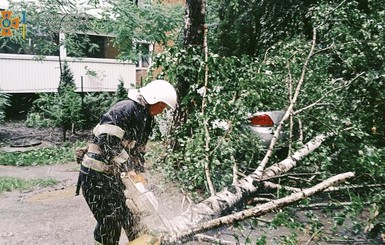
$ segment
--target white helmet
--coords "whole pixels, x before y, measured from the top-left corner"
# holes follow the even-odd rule
[[[163,102],[165,103],[173,109],[175,109],[177,102],[177,94],[175,88],[168,82],[164,80],[154,80],[143,87],[139,89],[139,92],[143,97],[149,105],[155,104],[159,102]]]

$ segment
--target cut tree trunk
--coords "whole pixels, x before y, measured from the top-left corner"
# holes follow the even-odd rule
[[[226,214],[233,210],[233,208],[245,201],[257,191],[261,180],[257,178],[257,176],[254,171],[253,173],[240,180],[237,184],[228,187],[214,196],[210,197],[203,201],[193,206],[182,214],[176,217],[170,221],[174,231],[179,231],[184,230],[198,223],[213,219]],[[297,163],[299,161],[319,147],[331,134],[327,134],[325,135],[319,135],[305,145],[291,156],[282,161],[267,168],[265,170],[262,176],[262,180],[271,178],[275,176],[280,175],[292,169]]]
[[[161,244],[173,244],[195,234],[201,233],[221,226],[231,224],[237,221],[241,221],[251,217],[258,217],[268,213],[272,211],[289,205],[293,203],[322,191],[331,186],[336,185],[342,182],[346,181],[346,179],[354,177],[354,173],[348,172],[349,173],[340,174],[332,177],[312,187],[290,195],[277,200],[272,201],[257,206],[253,208],[249,209],[230,215],[211,220],[203,223],[196,224],[184,230],[169,234],[162,237]]]
[[[212,221],[217,218],[228,214],[237,206],[248,200],[250,196],[254,195],[257,191],[261,181],[280,175],[287,172],[296,166],[297,162],[301,160],[320,146],[326,139],[335,134],[329,133],[331,134],[323,134],[316,137],[310,141],[292,155],[284,160],[269,167],[263,172],[262,179],[258,179],[256,171],[240,180],[237,184],[234,184],[226,188],[222,191],[191,207],[183,213],[167,222],[167,231],[164,230],[165,226],[164,224],[158,229],[151,229],[152,232],[165,235],[160,239],[165,241],[164,244],[173,240],[185,237],[188,232],[194,232],[192,234],[203,227],[204,232],[206,225],[201,226],[203,223]],[[293,194],[303,197],[307,192],[300,192]],[[263,204],[261,205],[275,205],[275,201]],[[279,203],[284,204],[288,200],[284,198]],[[319,188],[323,189],[323,183],[322,188],[318,185],[314,188],[317,190]],[[250,211],[254,214],[261,211]],[[294,197],[288,196],[289,200]],[[311,194],[313,189],[310,190]],[[327,185],[326,188],[331,185]]]
[[[232,224],[237,221],[241,221],[253,217],[258,217],[271,212],[274,210],[290,205],[300,200],[322,191],[332,186],[340,183],[346,181],[346,179],[354,177],[354,173],[350,172],[334,176],[310,188],[302,190],[280,199],[271,201],[240,212],[214,219],[205,222],[193,224],[183,230],[174,231],[170,230],[162,235],[150,235],[146,234],[131,242],[127,245],[135,245],[148,244],[152,245],[167,244],[180,244],[181,241],[185,241],[197,234],[225,225]]]

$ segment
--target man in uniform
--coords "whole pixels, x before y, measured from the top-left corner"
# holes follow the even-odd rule
[[[133,215],[125,203],[124,187],[120,176],[121,172],[136,171],[143,171],[143,161],[144,147],[153,129],[153,118],[160,113],[168,106],[174,109],[177,102],[177,95],[173,86],[165,80],[156,80],[139,89],[129,91],[129,99],[121,101],[111,107],[109,111],[102,116],[100,122],[93,130],[93,137],[89,144],[85,154],[81,160],[80,181],[83,195],[97,222],[94,232],[94,237],[96,244],[111,245],[118,245],[122,227],[125,231],[130,241],[136,238],[138,232],[133,229],[134,222]]]

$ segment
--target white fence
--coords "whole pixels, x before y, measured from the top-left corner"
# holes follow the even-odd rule
[[[6,54],[0,54],[0,91],[7,93],[27,93],[50,92],[56,92],[60,81],[60,73],[59,58],[55,56],[48,56],[41,60],[36,60],[36,57],[32,55]],[[81,59],[67,58],[68,64],[74,76],[77,91],[91,92],[112,91],[116,91],[120,80],[124,81],[124,87],[129,88],[134,87],[136,82],[136,68],[134,64],[117,61],[119,60],[109,59],[85,58]]]

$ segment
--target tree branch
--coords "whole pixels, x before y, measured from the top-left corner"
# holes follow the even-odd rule
[[[274,145],[276,144],[279,135],[283,126],[283,124],[289,117],[293,110],[295,104],[298,98],[300,93],[301,87],[305,79],[305,75],[307,70],[308,65],[312,56],[313,56],[314,51],[316,42],[316,31],[314,28],[313,32],[313,36],[312,43],[310,50],[306,59],[303,65],[301,75],[297,83],[297,84],[293,97],[289,106],[275,131],[272,139],[269,146],[268,150],[265,155],[258,167],[256,171],[254,172],[256,177],[259,179],[261,179],[264,170],[266,165],[268,162],[273,152]]]
[[[172,244],[182,240],[187,237],[192,235],[200,233],[225,225],[231,224],[237,221],[241,221],[251,217],[258,217],[272,211],[289,205],[300,200],[315,194],[316,193],[324,190],[332,185],[336,185],[342,182],[346,181],[346,179],[354,177],[354,172],[348,172],[346,173],[340,174],[332,177],[310,188],[302,190],[301,192],[295,193],[280,199],[259,205],[253,208],[246,210],[230,215],[211,220],[203,223],[197,224],[187,229],[171,234],[163,236],[161,244]]]
[[[353,81],[357,79],[365,73],[363,72],[359,74],[356,77],[342,85],[338,87],[332,89],[324,93],[323,92],[323,96],[311,104],[300,109],[294,112],[293,111],[293,115],[296,115],[304,111],[305,110],[309,109],[315,106],[319,105],[320,102],[324,99],[330,94],[336,91],[344,88],[349,86]]]
[[[207,63],[208,61],[208,54],[207,33],[207,27],[208,26],[204,25],[203,44],[204,48],[205,70],[204,80],[205,82],[203,94],[201,112],[202,112],[203,122],[205,133],[205,158],[204,169],[206,177],[207,185],[208,185],[211,196],[214,196],[216,192],[213,183],[211,179],[210,166],[210,160],[211,162],[209,150],[210,140],[210,136],[208,126],[208,121],[205,117],[206,100],[208,87],[208,78],[209,68]]]
[[[180,215],[172,219],[171,221],[174,231],[183,230],[197,223],[216,217],[232,210],[234,206],[241,202],[246,198],[253,194],[257,191],[260,180],[255,178],[255,173],[253,173],[241,179],[240,179],[236,185],[232,185],[220,192],[193,206]],[[316,137],[305,145],[291,156],[282,161],[271,166],[265,170],[262,179],[268,179],[277,175],[280,175],[290,170],[296,166],[297,162],[303,159],[307,155],[319,147],[326,139],[335,133],[329,133],[327,134],[323,134]]]

